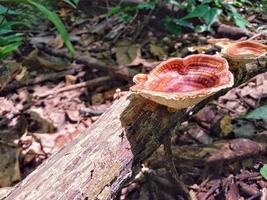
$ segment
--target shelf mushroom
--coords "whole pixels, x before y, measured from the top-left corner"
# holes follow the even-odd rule
[[[139,94],[142,96],[155,102],[166,106],[170,108],[179,109],[186,108],[194,105],[214,93],[222,89],[230,87],[234,85],[234,79],[232,74],[229,70],[227,61],[223,58],[216,55],[211,55],[198,54],[194,55],[191,55],[184,58],[172,58],[163,62],[156,67],[148,74],[138,74],[134,76],[133,80],[136,84],[130,88],[130,90]]]
[[[253,41],[247,40],[245,41],[238,41],[231,44],[227,45],[223,48],[221,52],[223,57],[224,57],[228,60],[230,67],[231,68],[236,70],[237,69],[242,65],[244,65],[252,61],[260,58],[267,54],[267,46],[263,44]]]

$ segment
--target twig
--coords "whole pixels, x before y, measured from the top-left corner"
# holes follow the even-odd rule
[[[122,78],[128,81],[129,79],[129,78],[126,73],[121,73],[124,71],[122,70],[118,70],[118,68],[116,67],[112,67],[112,65],[101,61],[93,57],[80,55],[76,55],[74,58],[74,60],[78,63],[80,63],[90,67],[91,68],[99,70],[101,70],[104,72],[110,73],[115,76]],[[46,53],[59,57],[62,57],[69,60],[73,60],[72,58],[65,54],[60,52],[56,52],[55,50],[50,49],[47,47],[43,45],[38,45],[38,48],[42,50]],[[126,65],[125,67],[127,67]]]
[[[143,30],[146,25],[148,24],[153,13],[154,9],[151,9],[149,12],[149,13],[146,17],[140,28],[138,29],[133,39],[134,42],[139,36]]]
[[[72,90],[74,90],[86,87],[91,87],[108,81],[112,79],[108,76],[103,76],[105,77],[102,77],[87,81],[72,85],[71,85],[61,88],[49,91],[49,92],[42,94],[41,94],[34,96],[34,97],[38,99],[48,97],[46,96],[55,95],[64,92]]]
[[[215,183],[205,195],[205,196],[201,198],[201,200],[205,200],[208,199],[209,196],[217,190],[215,189],[218,189],[220,187],[221,183],[220,179],[219,181]]]
[[[223,109],[227,109],[226,110],[233,113],[234,114],[242,114],[237,111],[224,105],[216,103],[217,102],[213,102],[211,103]]]
[[[255,106],[242,96],[240,92],[236,92],[235,94],[247,105],[251,108],[254,109],[255,109]]]
[[[177,189],[181,192],[186,199],[190,199],[189,192],[184,183],[180,180],[179,175],[175,167],[174,161],[173,160],[173,156],[171,148],[171,135],[169,134],[170,135],[165,135],[163,143],[164,145],[165,158],[167,162],[168,167],[170,170],[172,177],[174,178],[177,185]]]
[[[34,85],[48,81],[53,81],[64,78],[65,76],[70,74],[74,74],[79,71],[83,69],[79,68],[81,69],[72,68],[64,71],[48,73],[48,74],[41,75],[35,78],[31,79],[26,82],[20,83],[22,82],[15,82],[10,84],[3,89],[0,93],[1,95],[9,92],[13,92],[15,90],[20,88]]]
[[[258,37],[259,36],[267,34],[267,32],[265,31],[259,33],[254,35],[247,40],[252,40]]]
[[[39,49],[50,55],[56,56],[57,57],[61,57],[71,61],[74,60],[79,63],[81,63],[91,67],[99,70],[99,69],[104,71],[108,71],[112,68],[109,66],[107,66],[107,64],[95,58],[87,56],[76,55],[74,58],[71,57],[65,53],[59,52],[48,47],[42,44],[38,44],[37,47]]]

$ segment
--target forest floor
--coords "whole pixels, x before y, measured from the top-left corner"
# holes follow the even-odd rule
[[[4,71],[0,76],[1,95],[0,100],[0,186],[5,187],[12,186],[24,178],[46,159],[80,134],[93,123],[109,108],[114,100],[118,98],[133,84],[132,79],[134,74],[148,72],[161,61],[171,57],[182,57],[197,53],[215,54],[220,49],[208,43],[208,39],[222,37],[230,39],[245,39],[257,34],[257,28],[267,23],[267,16],[256,13],[247,17],[251,25],[248,33],[228,26],[205,33],[184,33],[178,36],[173,36],[162,29],[153,17],[142,24],[142,15],[134,23],[128,24],[120,20],[117,16],[107,17],[105,13],[105,5],[97,5],[91,4],[86,11],[82,9],[85,5],[75,11],[68,7],[59,7],[58,12],[65,22],[76,51],[75,57],[71,58],[63,44],[61,37],[47,24],[41,24],[38,31],[28,33],[25,44],[13,55],[8,59],[17,62],[6,64],[11,70]],[[267,181],[260,175],[259,170],[263,164],[267,162],[267,140],[261,140],[265,145],[258,143],[257,138],[267,136],[267,120],[248,120],[241,117],[247,113],[267,103],[267,73],[257,76],[239,87],[232,90],[217,100],[209,103],[206,107],[181,127],[173,138],[173,146],[186,147],[191,146],[204,148],[226,140],[230,145],[221,147],[220,156],[216,157],[222,165],[220,174],[214,178],[211,173],[204,177],[199,167],[192,164],[185,169],[181,167],[180,171],[183,175],[182,179],[190,187],[192,199],[240,199],[241,195],[245,199],[267,199]],[[127,195],[127,199],[147,199],[140,188],[148,186],[143,181]],[[156,189],[151,192],[160,199],[176,199],[176,192],[169,192],[167,196]],[[196,159],[196,152],[191,151],[179,156],[191,160]],[[267,36],[261,35],[256,40],[267,40]],[[247,140],[238,140],[238,138],[250,138]],[[155,188],[160,187],[160,182]]]

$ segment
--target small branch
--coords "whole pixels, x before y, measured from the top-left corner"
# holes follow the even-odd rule
[[[263,31],[259,33],[254,35],[247,40],[253,40],[258,37],[262,35],[267,35],[267,32],[265,31]]]
[[[67,53],[65,53],[55,50],[51,49],[46,46],[42,44],[38,44],[37,47],[39,49],[50,55],[56,56],[57,57],[61,57],[71,61],[75,60],[76,62],[84,64],[92,68],[98,69],[105,71],[109,71],[111,68],[112,67],[103,62],[95,58],[88,56],[89,55],[84,56],[80,55],[76,55],[74,58],[70,57]]]
[[[71,85],[61,88],[49,91],[49,92],[42,94],[41,94],[34,96],[34,97],[38,99],[47,97],[48,96],[52,95],[56,95],[60,93],[72,90],[80,89],[80,88],[96,86],[97,85],[108,81],[112,79],[108,76],[103,76],[105,77],[102,77],[87,81],[72,85]]]
[[[24,82],[19,82],[15,81],[14,83],[11,83],[4,88],[1,92],[0,95],[5,94],[10,92],[14,92],[14,90],[24,87],[35,85],[41,83],[48,81],[53,81],[61,79],[70,74],[74,74],[80,71],[82,69],[77,69],[73,68],[63,71],[50,73],[41,75],[35,78],[29,79],[28,81]]]
[[[190,199],[189,194],[189,192],[184,183],[180,180],[179,175],[177,171],[173,160],[173,156],[171,146],[171,135],[166,135],[163,142],[164,143],[164,147],[165,157],[167,164],[172,176],[176,182],[177,188],[186,199]]]

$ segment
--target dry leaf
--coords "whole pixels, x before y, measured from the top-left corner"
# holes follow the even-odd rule
[[[64,46],[64,42],[61,36],[59,35],[57,35],[55,39],[52,40],[48,43],[50,44],[57,49],[59,49],[63,47]]]
[[[123,40],[118,42],[116,48],[115,47],[116,57],[117,63],[120,65],[126,65],[130,63],[136,58],[137,54],[137,48],[135,44],[131,44],[130,42],[126,40]]]
[[[230,116],[229,115],[225,115],[221,120],[220,122],[220,126],[223,136],[225,137],[231,132],[232,132],[233,127],[232,126],[232,120]]]
[[[74,84],[77,78],[75,76],[71,75],[66,75],[65,78],[65,82],[67,86],[70,85]]]
[[[150,44],[150,51],[152,54],[153,55],[156,57],[158,57],[160,59],[166,58],[167,57],[167,53],[162,49],[164,48],[161,48],[161,47],[154,44]]]

